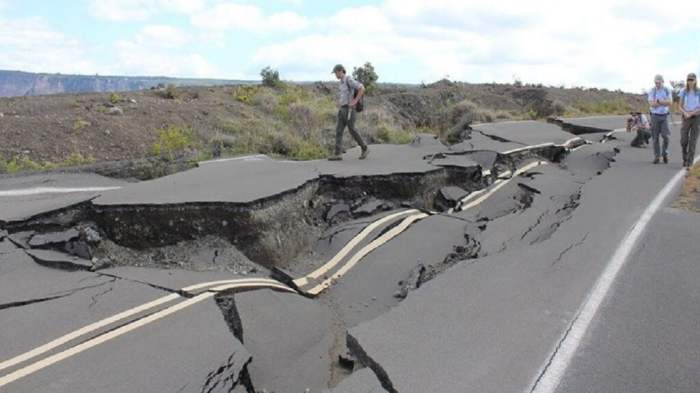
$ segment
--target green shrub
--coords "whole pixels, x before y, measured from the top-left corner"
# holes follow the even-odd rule
[[[282,84],[279,73],[278,71],[268,66],[262,69],[260,73],[262,80],[262,85],[270,87],[280,87]]]
[[[75,132],[79,132],[87,127],[91,125],[90,123],[80,118],[76,120],[73,125],[73,131]]]
[[[159,90],[157,91],[157,95],[165,99],[171,99],[173,100],[178,99],[182,96],[180,92],[174,84],[169,84],[165,89]]]
[[[372,94],[376,89],[376,83],[379,78],[374,68],[370,62],[366,62],[364,66],[359,67],[355,67],[352,73],[353,78],[362,83],[365,88],[366,94]]]
[[[298,86],[286,85],[284,91],[280,96],[278,100],[278,104],[275,112],[279,119],[285,122],[292,120],[292,115],[290,111],[292,105],[307,102],[311,99],[310,93],[304,89]]]
[[[311,142],[306,140],[302,140],[297,143],[289,153],[289,157],[295,160],[309,160],[320,159],[324,158],[328,156],[328,150],[316,143]]]
[[[0,172],[9,173],[11,174],[24,171],[39,171],[45,169],[45,165],[41,163],[32,160],[26,157],[20,157],[14,156],[10,161],[0,160]]]
[[[109,97],[109,100],[111,104],[116,104],[120,103],[124,101],[124,99],[120,94],[113,92],[112,92]]]
[[[382,143],[399,144],[407,144],[412,142],[415,138],[415,133],[405,130],[397,130],[389,128],[386,124],[380,124],[377,128],[377,137]]]
[[[78,166],[90,164],[95,162],[94,157],[90,156],[84,156],[80,153],[74,152],[67,158],[55,166],[61,167],[65,167]]]
[[[252,85],[241,85],[243,86],[238,86],[233,89],[232,94],[233,98],[237,101],[246,104],[251,104],[255,96],[259,93],[260,87]]]
[[[177,153],[197,146],[197,142],[193,132],[190,128],[172,125],[167,128],[157,130],[158,138],[151,148],[152,154],[158,156],[166,157],[170,159],[174,159],[176,154]]]

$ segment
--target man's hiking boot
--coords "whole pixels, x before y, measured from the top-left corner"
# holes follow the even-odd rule
[[[653,164],[659,164],[660,162],[660,161],[659,157],[656,157],[653,162]]]
[[[329,157],[328,158],[329,161],[340,161],[342,160],[342,156],[337,154]]]
[[[663,156],[663,162],[664,164],[668,164],[668,156]]]
[[[362,160],[366,159],[369,154],[369,148],[364,148],[366,149],[363,149],[361,154],[359,158],[361,160]]]

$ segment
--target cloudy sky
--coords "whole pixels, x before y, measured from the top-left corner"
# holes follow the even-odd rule
[[[375,65],[382,82],[432,82],[444,77],[471,82],[528,82],[556,85],[602,87],[637,92],[650,85],[655,73],[663,73],[667,79],[682,79],[688,71],[700,71],[700,1],[596,0],[563,1],[537,0],[359,0],[347,1],[277,0],[261,1],[225,0],[0,0],[0,68],[35,72],[257,79],[260,69],[268,65],[278,69],[285,80],[326,80],[335,62],[351,67],[370,61]]]

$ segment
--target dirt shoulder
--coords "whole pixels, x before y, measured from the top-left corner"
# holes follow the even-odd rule
[[[674,203],[674,207],[700,213],[700,164],[696,164],[688,173],[688,175],[685,180],[681,193]]]

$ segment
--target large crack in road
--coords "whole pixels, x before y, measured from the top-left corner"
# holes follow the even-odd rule
[[[534,245],[548,238],[577,208],[581,185],[606,169],[615,153],[612,148],[584,147],[572,140],[560,145],[552,143],[512,150],[505,154],[486,151],[433,153],[422,156],[435,168],[424,172],[343,177],[322,175],[290,190],[250,203],[196,203],[153,205],[98,205],[91,201],[42,214],[25,221],[3,224],[8,238],[31,253],[34,260],[52,268],[66,270],[93,270],[107,278],[129,280],[172,292],[170,296],[181,296],[193,304],[203,298],[214,298],[232,335],[252,354],[244,364],[227,362],[209,373],[201,391],[239,391],[314,392],[341,384],[347,377],[351,379],[364,367],[371,369],[385,390],[395,391],[385,370],[365,354],[348,330],[389,310],[418,288],[466,259],[476,263],[483,256]],[[289,285],[303,295],[252,289],[275,286],[278,281],[217,288],[194,294],[147,280],[136,280],[119,273],[100,273],[125,266],[224,272],[280,279],[279,291]],[[413,237],[424,237],[426,230],[453,235],[426,258],[401,262],[401,255],[419,254]],[[388,253],[397,252],[400,268],[383,275],[381,291],[366,287],[361,278],[380,265],[382,256],[377,250]],[[112,288],[92,296],[93,303]],[[495,142],[511,142],[496,136],[488,136]]]

